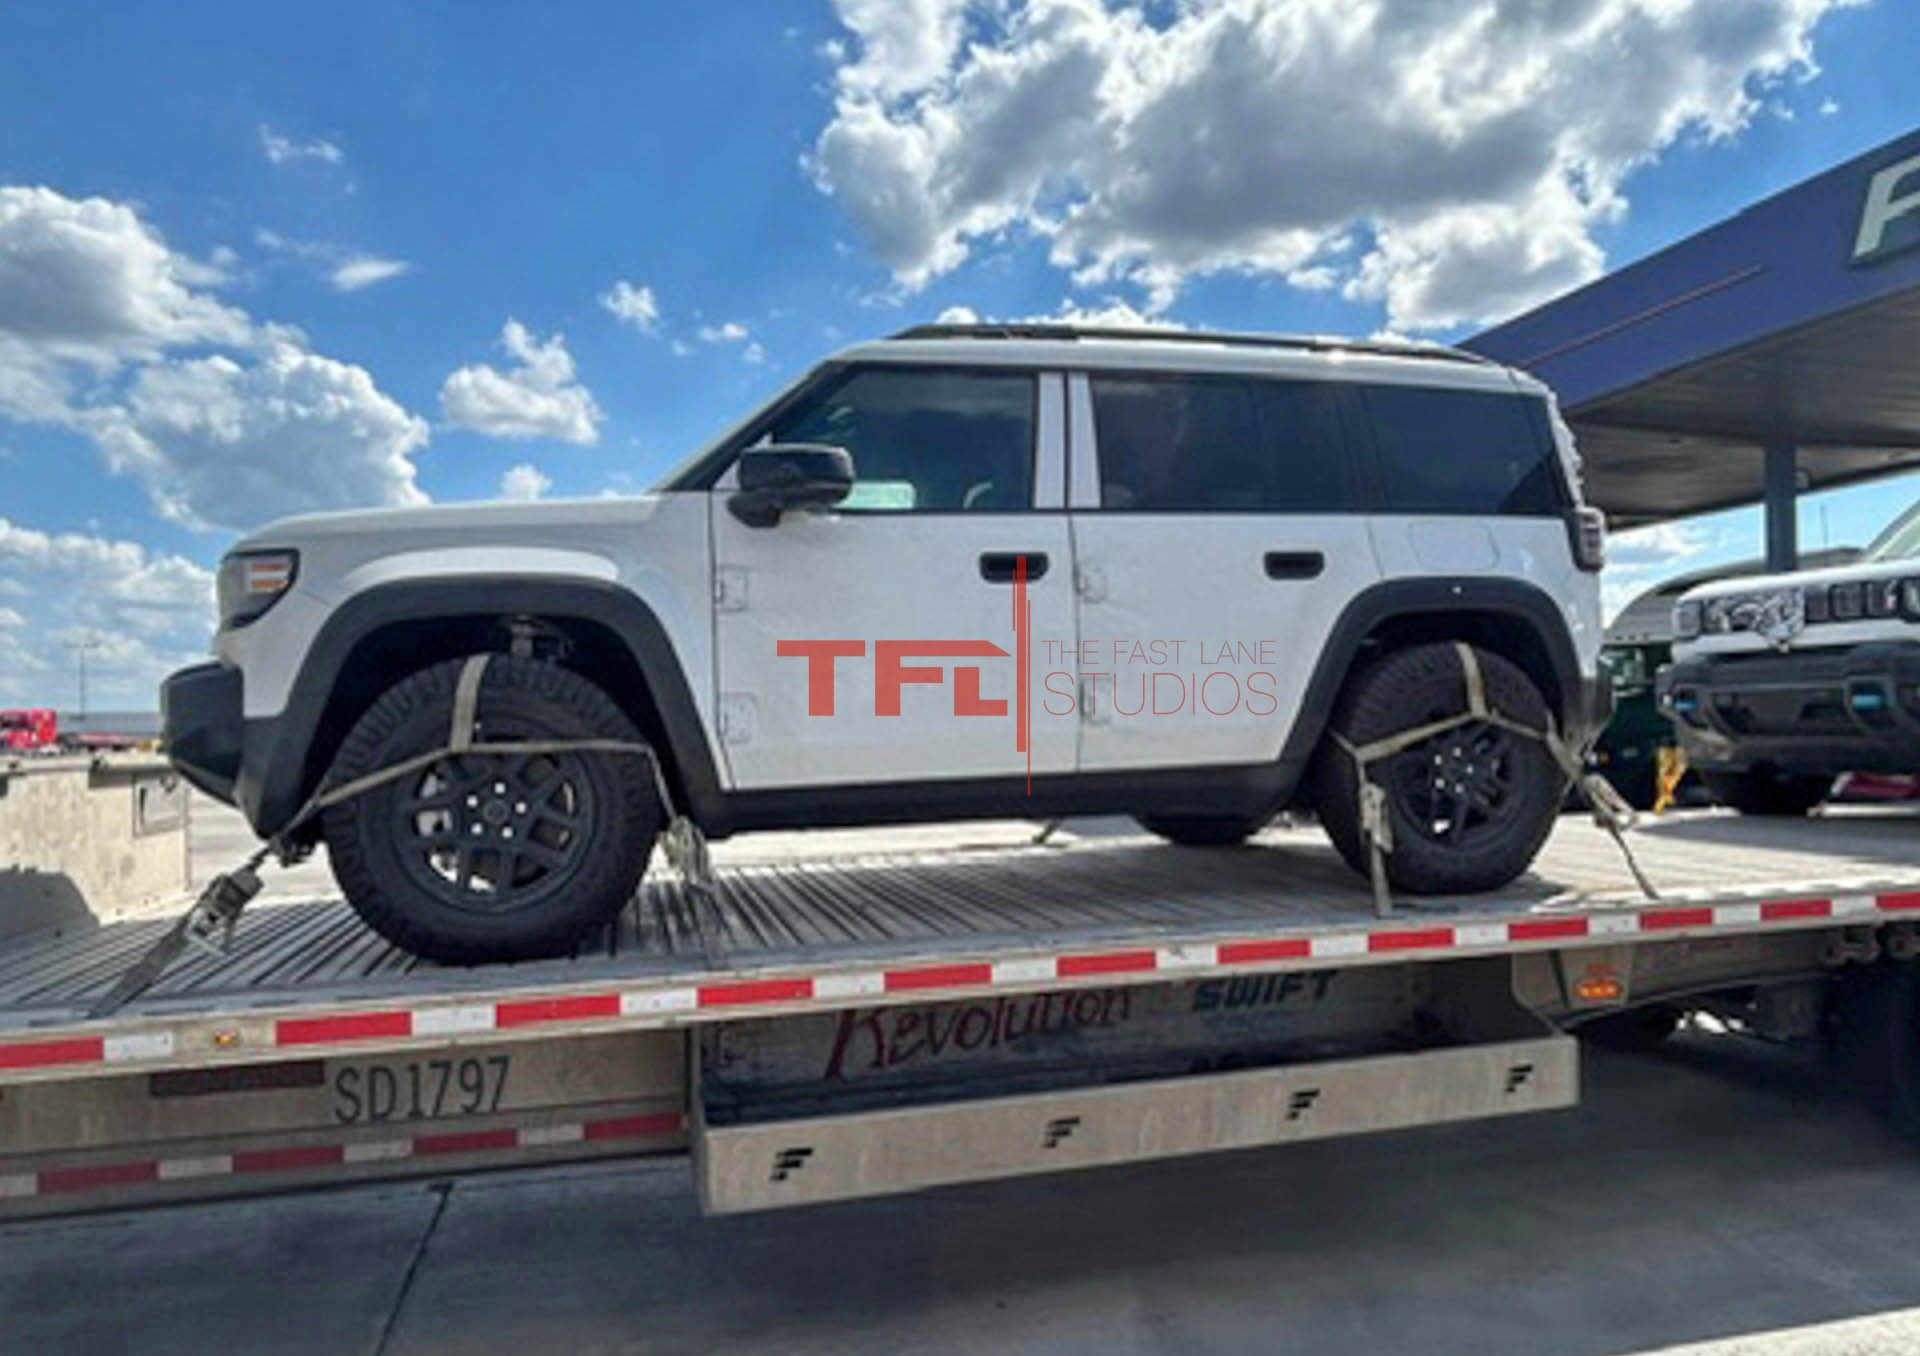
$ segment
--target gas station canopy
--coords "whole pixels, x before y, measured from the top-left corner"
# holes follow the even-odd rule
[[[1554,387],[1582,448],[1589,497],[1620,528],[1766,500],[1769,558],[1777,568],[1792,566],[1794,494],[1920,468],[1920,131],[1916,131],[1776,195],[1686,240],[1467,341],[1463,347],[1530,371]]]

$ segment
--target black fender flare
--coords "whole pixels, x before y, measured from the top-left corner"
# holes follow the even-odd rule
[[[726,832],[724,804],[714,758],[682,661],[654,610],[633,591],[607,581],[483,575],[397,581],[372,587],[341,602],[314,636],[279,717],[247,721],[236,797],[258,833],[271,836],[292,819],[313,787],[306,785],[308,754],[347,661],[361,641],[396,623],[454,618],[497,618],[516,614],[600,624],[622,641],[642,676],[665,731],[670,772],[696,821],[715,835]]]
[[[1526,625],[1540,642],[1552,668],[1559,695],[1547,694],[1562,732],[1581,742],[1605,719],[1604,704],[1593,692],[1597,680],[1583,677],[1571,635],[1554,598],[1536,586],[1508,578],[1438,576],[1390,580],[1373,585],[1350,600],[1331,628],[1280,756],[1282,765],[1304,768],[1312,756],[1331,717],[1334,704],[1367,638],[1387,623],[1447,613],[1489,614]]]

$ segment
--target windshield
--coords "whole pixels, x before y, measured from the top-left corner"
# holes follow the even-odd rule
[[[1898,559],[1920,556],[1920,502],[1916,502],[1882,532],[1867,549],[1864,558],[1871,561]]]

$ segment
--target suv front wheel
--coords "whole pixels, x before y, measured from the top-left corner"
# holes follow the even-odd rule
[[[566,954],[591,929],[609,922],[635,893],[662,819],[644,758],[605,753],[452,754],[326,810],[322,823],[333,873],[352,906],[381,936],[427,959],[461,964]],[[479,685],[474,724],[475,743],[523,743],[595,739],[639,743],[642,737],[618,706],[588,679],[551,663],[499,654],[491,659]],[[456,659],[413,674],[389,688],[355,724],[337,755],[325,783],[336,786],[443,747],[448,743],[456,683],[464,662]]]
[[[1502,887],[1527,869],[1550,832],[1568,785],[1553,757],[1540,742],[1486,721],[1463,723],[1369,766],[1369,779],[1385,790],[1392,840],[1385,871],[1392,886],[1415,894],[1470,893]],[[1459,653],[1453,643],[1429,643],[1391,652],[1351,678],[1335,709],[1330,729],[1356,748],[1464,712],[1469,706]],[[1353,870],[1367,875],[1371,848],[1361,822],[1355,761],[1331,739],[1322,746],[1316,792],[1318,816],[1337,849]],[[1496,654],[1475,649],[1488,707],[1524,727],[1545,730],[1548,720],[1547,702],[1520,667]]]

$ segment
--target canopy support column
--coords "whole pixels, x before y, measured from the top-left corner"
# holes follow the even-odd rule
[[[1789,572],[1798,568],[1797,519],[1797,498],[1798,484],[1796,446],[1790,442],[1766,446],[1764,471],[1766,562],[1769,572]]]

